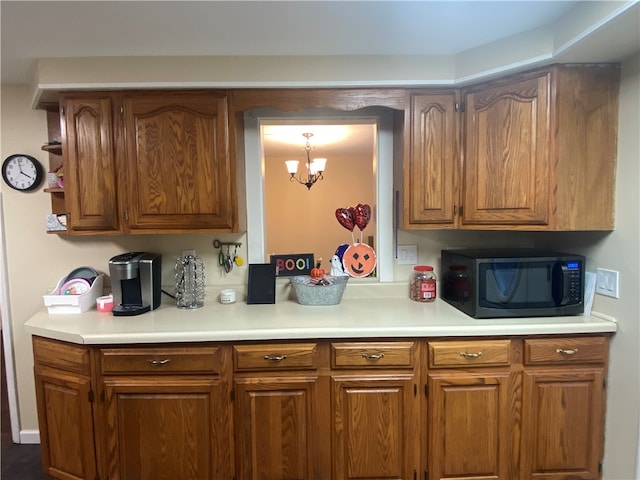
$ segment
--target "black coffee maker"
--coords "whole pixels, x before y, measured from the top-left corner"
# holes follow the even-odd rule
[[[116,316],[129,316],[138,315],[159,308],[161,301],[161,255],[144,252],[131,252],[115,256],[109,260],[109,267],[114,303],[112,314]]]

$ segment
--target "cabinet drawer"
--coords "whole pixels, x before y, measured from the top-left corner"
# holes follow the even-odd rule
[[[44,365],[86,375],[91,375],[90,358],[90,350],[86,347],[61,342],[33,336],[33,344],[34,360],[36,365]]]
[[[608,338],[603,336],[601,337],[577,337],[534,339],[529,339],[524,341],[524,361],[526,365],[559,364],[584,363],[603,363],[607,360],[608,346]]]
[[[259,370],[281,370],[304,369],[316,369],[318,362],[317,344],[313,343],[307,344],[277,344],[255,345],[238,345],[234,346],[234,361],[236,371]]]
[[[470,341],[441,341],[429,342],[428,346],[429,360],[429,368],[450,368],[476,366],[508,366],[511,362],[511,340],[472,340]]]
[[[332,367],[337,369],[342,368],[413,368],[415,359],[415,342],[370,342],[362,343],[360,342],[346,343],[332,343],[331,347],[332,355]]]
[[[101,349],[100,354],[101,359],[102,373],[106,375],[113,374],[130,374],[141,373],[145,374],[186,373],[214,373],[219,370],[218,347],[204,347],[169,347],[115,348]]]

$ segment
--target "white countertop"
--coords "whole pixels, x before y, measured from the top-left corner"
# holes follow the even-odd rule
[[[346,338],[525,335],[558,334],[576,334],[616,332],[616,322],[604,315],[495,319],[473,319],[440,299],[432,303],[420,303],[397,295],[386,297],[375,294],[357,298],[345,295],[340,304],[333,306],[304,306],[286,299],[267,305],[247,305],[243,300],[226,306],[212,299],[205,302],[204,307],[193,310],[180,310],[164,295],[159,309],[141,315],[129,317],[115,317],[108,313],[99,313],[95,309],[79,314],[50,314],[45,307],[25,323],[26,331],[34,335],[81,344],[116,344],[182,342]]]

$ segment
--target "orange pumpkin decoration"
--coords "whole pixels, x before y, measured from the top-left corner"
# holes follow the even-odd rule
[[[310,271],[310,276],[313,278],[320,278],[324,277],[325,273],[326,273],[324,269],[320,268],[320,264],[319,261],[314,269],[313,267]]]
[[[375,252],[372,247],[363,243],[355,243],[348,247],[343,254],[343,265],[346,272],[353,277],[365,277],[373,272],[376,266],[377,261]]]

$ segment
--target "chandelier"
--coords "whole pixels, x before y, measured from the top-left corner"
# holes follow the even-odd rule
[[[323,180],[323,173],[327,160],[326,158],[318,158],[310,159],[310,152],[312,148],[310,140],[314,133],[304,133],[302,134],[306,139],[305,148],[307,159],[306,163],[307,171],[306,179],[303,176],[303,171],[298,178],[296,177],[299,161],[297,160],[289,160],[285,161],[288,172],[291,176],[290,181],[296,181],[301,184],[306,186],[310,190],[313,185],[319,180]]]

